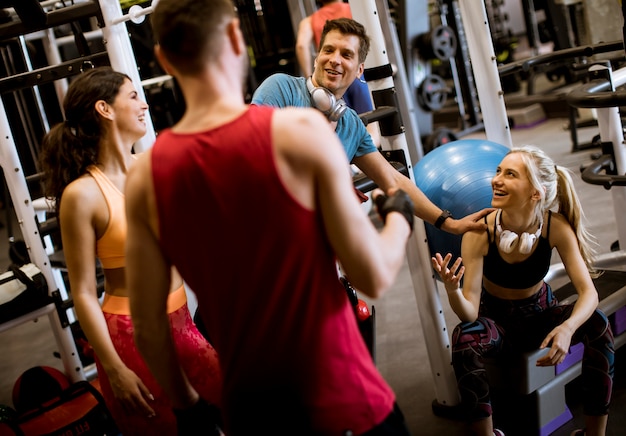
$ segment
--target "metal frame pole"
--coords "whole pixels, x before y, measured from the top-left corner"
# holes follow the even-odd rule
[[[612,143],[616,166],[616,171],[618,175],[626,175],[626,147],[622,122],[618,107],[605,107],[603,108],[597,108],[597,118],[601,141]],[[626,214],[626,186],[616,186],[611,186],[611,193],[613,200],[613,206],[615,215],[619,241],[621,250],[626,249],[626,222],[623,218]],[[608,70],[612,91],[626,83],[626,67],[613,72],[609,67],[597,65],[589,69],[606,69]]]
[[[465,0],[459,2],[461,15],[465,30],[471,62],[473,68],[487,139],[511,148],[512,141],[500,78],[497,66],[497,61],[494,50],[485,6],[483,0]]]
[[[440,404],[455,405],[459,402],[457,385],[451,362],[449,339],[439,295],[430,260],[430,254],[423,222],[415,225],[413,233],[407,244],[407,256],[419,313],[431,367],[437,400]],[[375,0],[351,0],[350,4],[354,19],[364,25],[371,39],[371,48],[366,63],[366,69],[373,68],[389,72],[388,76],[381,79],[367,81],[373,91],[393,90],[394,82],[388,56],[388,51],[384,44],[388,40],[383,33],[379,11]],[[391,150],[404,150],[405,156],[409,156],[405,132],[386,139]],[[409,178],[415,182],[411,163],[408,167]],[[399,67],[395,75],[406,74]],[[412,119],[403,119],[404,123],[412,123]]]
[[[3,169],[6,183],[12,199],[22,235],[27,246],[30,259],[41,271],[46,280],[48,288],[50,293],[58,289],[50,263],[41,238],[35,219],[36,214],[17,151],[16,146],[7,117],[4,105],[0,100],[0,165]],[[49,314],[52,331],[60,348],[61,357],[66,375],[74,382],[85,379],[85,375],[73,337],[70,326],[63,327],[57,311],[53,309]],[[33,318],[37,317],[35,312]]]
[[[47,61],[49,65],[55,65],[60,64],[62,60],[57,42],[57,38],[55,37],[53,29],[46,29],[43,33],[42,41]],[[68,89],[68,79],[61,79],[54,82],[54,86],[60,108],[64,117],[65,115],[63,109],[63,101]]]

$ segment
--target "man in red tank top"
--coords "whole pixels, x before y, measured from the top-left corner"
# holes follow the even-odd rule
[[[313,73],[313,54],[318,52],[324,27],[327,21],[342,18],[352,18],[350,4],[341,0],[322,0],[320,8],[309,16],[302,19],[298,27],[296,42],[296,55],[300,68],[303,77],[310,77]],[[358,76],[346,90],[343,98],[348,106],[352,108],[359,114],[374,110],[374,108],[367,83]],[[380,146],[380,133],[378,122],[368,123],[366,128],[370,134],[375,145]],[[311,51],[313,46],[315,50]]]
[[[200,314],[219,357],[224,380],[221,412],[224,432],[229,436],[271,433],[275,435],[408,434],[393,392],[377,370],[361,336],[348,297],[336,274],[336,260],[354,286],[373,299],[390,289],[403,262],[406,242],[413,224],[413,205],[404,191],[378,195],[376,202],[385,226],[379,232],[362,211],[354,191],[345,153],[327,120],[316,109],[248,107],[242,98],[248,59],[243,36],[231,0],[160,0],[152,15],[157,58],[165,70],[177,79],[186,101],[186,111],[178,124],[160,134],[153,148],[140,157],[129,174],[126,187],[128,280],[136,343],[156,378],[172,400],[181,434],[203,434],[216,426],[211,420],[213,407],[200,398],[178,363],[166,323],[165,312],[170,266],[174,265],[197,295]]]
[[[322,31],[326,21],[341,18],[352,18],[352,16],[349,3],[346,3],[342,0],[327,0],[321,2],[322,6],[316,11],[304,19],[299,23],[296,44],[296,54],[303,76],[308,77],[312,74],[313,56],[310,47],[314,46],[316,50],[319,48]]]

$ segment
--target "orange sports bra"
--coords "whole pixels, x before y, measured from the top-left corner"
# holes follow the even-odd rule
[[[107,204],[109,212],[109,221],[106,229],[104,233],[96,242],[96,255],[99,259],[104,269],[111,269],[125,267],[125,243],[127,236],[127,225],[125,212],[124,195],[110,180],[100,169],[93,165],[87,167],[87,172],[93,177],[102,192]]]

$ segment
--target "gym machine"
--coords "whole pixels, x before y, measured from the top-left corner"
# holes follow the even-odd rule
[[[350,1],[353,18],[364,25],[372,40],[372,45],[365,66],[365,78],[370,88],[374,103],[374,114],[378,111],[381,116],[378,120],[381,128],[383,152],[400,152],[405,156],[407,174],[414,183],[413,166],[423,155],[414,103],[412,96],[410,82],[407,77],[398,35],[388,7],[387,0]],[[428,327],[423,332],[436,394],[438,401],[451,405],[458,403],[458,394],[453,372],[450,362],[448,335],[440,299],[430,260],[430,255],[424,225],[416,225],[412,235],[407,244],[407,257],[419,313],[421,324]],[[395,65],[395,73],[391,65]]]
[[[535,70],[539,71],[549,69],[555,65],[568,64],[572,70],[586,71],[599,55],[606,56],[621,50],[624,44],[620,41],[611,41],[565,49],[513,62],[499,67],[499,73],[503,79],[515,74],[532,75]],[[586,125],[580,125],[577,119],[577,108],[571,105],[568,111],[570,136],[572,143],[572,153],[596,145],[593,141],[591,144],[579,144],[577,129]],[[542,99],[544,103],[550,100],[560,102],[570,91],[550,95],[546,94]],[[601,61],[621,61],[624,55],[617,55]]]
[[[461,3],[456,0],[437,0],[430,3],[432,9],[430,26],[424,29],[410,17],[406,19],[401,11],[408,10],[408,2],[398,2],[394,10],[398,23],[400,36],[417,32],[417,36],[403,43],[408,44],[409,50],[404,50],[409,76],[419,78],[412,85],[416,87],[416,96],[419,107],[427,113],[418,112],[418,121],[424,147],[424,154],[438,146],[483,129],[483,116],[476,86],[475,74],[469,51],[468,36],[461,11]],[[494,26],[490,33],[496,54],[498,63],[508,62],[512,54],[512,38],[505,28],[506,16],[500,12],[501,1],[487,1],[484,9],[487,25]],[[456,110],[446,103],[448,97],[455,98]],[[453,87],[449,86],[444,78],[449,71],[452,81]],[[454,122],[453,127],[444,126],[450,121]]]
[[[422,106],[436,114],[444,108],[446,98],[450,95],[454,97],[458,111],[452,115],[457,119],[457,128],[439,127],[433,129],[434,117],[428,130],[424,132],[424,154],[438,146],[457,139],[474,131],[482,129],[482,122],[474,79],[474,75],[469,57],[466,35],[460,15],[458,2],[450,0],[438,0],[433,5],[438,13],[440,24],[432,26],[432,31],[419,35],[413,42],[413,58],[409,68],[420,65],[419,58],[430,63],[431,59],[443,65],[447,63],[455,89],[450,89],[440,75],[434,74],[427,75],[422,82],[417,91],[418,99]],[[439,94],[437,99],[429,98],[430,94],[429,89]],[[433,50],[428,49],[429,44],[433,46]],[[428,104],[432,99],[436,104]]]

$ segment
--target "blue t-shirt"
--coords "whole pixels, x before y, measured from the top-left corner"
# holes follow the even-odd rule
[[[305,78],[292,76],[282,73],[276,73],[264,80],[254,93],[251,104],[272,106],[281,108],[288,107],[313,107]],[[353,109],[348,108],[341,118],[337,121],[336,132],[343,146],[349,161],[355,157],[359,157],[374,152],[378,152],[365,126],[357,114]]]

